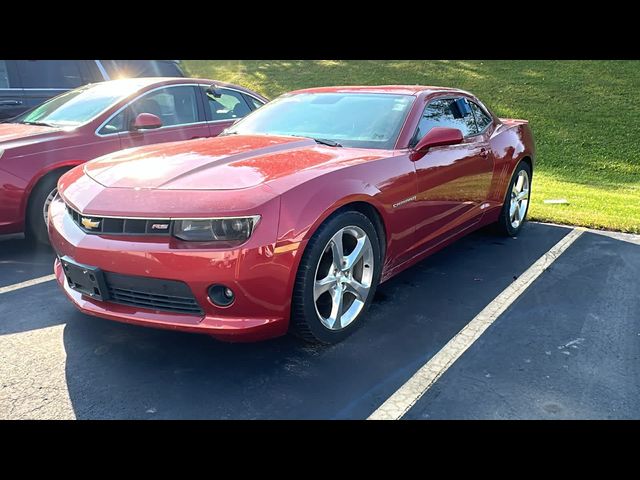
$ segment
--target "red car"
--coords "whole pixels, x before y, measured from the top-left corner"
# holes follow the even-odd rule
[[[203,79],[173,78],[134,78],[86,85],[64,93],[0,125],[0,234],[24,233],[42,242],[47,243],[46,212],[60,176],[69,169],[88,160],[125,148],[195,138],[215,136],[238,119],[266,103],[267,99],[242,87]]]
[[[109,319],[148,326],[203,333],[227,340],[257,340],[281,335],[291,329],[309,341],[324,343],[339,342],[357,327],[374,296],[377,285],[478,227],[496,222],[506,235],[518,234],[527,213],[535,149],[528,121],[498,118],[472,94],[457,89],[413,86],[315,88],[285,94],[243,119],[216,138],[151,146],[108,155],[64,174],[58,185],[59,193],[50,210],[49,233],[56,252],[55,274],[66,295],[82,312]]]

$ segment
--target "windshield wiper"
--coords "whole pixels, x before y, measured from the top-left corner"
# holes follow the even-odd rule
[[[27,121],[23,121],[19,123],[21,123],[31,125],[40,126],[55,127],[55,125],[49,123],[43,122],[37,122],[39,121],[33,122]]]
[[[342,147],[342,145],[334,140],[318,138],[312,138],[316,143],[333,147]]]

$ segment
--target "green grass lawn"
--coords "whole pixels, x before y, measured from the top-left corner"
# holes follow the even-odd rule
[[[190,75],[240,84],[273,98],[289,90],[315,86],[336,85],[416,84],[458,87],[472,92],[485,102],[498,116],[529,119],[537,144],[537,169],[534,177],[530,219],[640,233],[640,61],[185,61],[184,66]],[[567,198],[567,205],[543,204],[544,199]]]

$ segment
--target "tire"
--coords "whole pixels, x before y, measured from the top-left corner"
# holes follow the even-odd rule
[[[44,216],[44,208],[48,198],[57,191],[57,184],[58,180],[62,174],[54,174],[46,177],[40,181],[30,196],[27,210],[26,223],[26,236],[28,240],[49,246],[49,239],[47,227]]]
[[[526,219],[530,202],[530,197],[532,173],[530,165],[524,161],[520,161],[514,172],[505,196],[505,200],[497,224],[497,229],[500,234],[513,237],[519,233]],[[522,190],[526,187],[527,193],[518,204],[519,206],[516,210],[517,219],[514,217],[512,209],[512,201],[518,189],[517,184],[521,177],[524,178]]]
[[[306,248],[297,272],[292,301],[291,332],[308,342],[318,344],[334,344],[343,340],[359,327],[374,297],[381,273],[382,261],[378,235],[373,224],[366,215],[356,211],[345,211],[336,214],[325,221],[312,236]],[[361,255],[358,260],[351,264],[344,264],[338,269],[334,260],[339,251],[335,240],[342,237],[343,258],[351,262],[358,257],[355,253],[357,248]],[[323,280],[325,285],[316,284],[316,280]],[[342,303],[336,301],[341,295]],[[326,289],[323,294],[317,293]],[[353,259],[348,257],[353,253]]]

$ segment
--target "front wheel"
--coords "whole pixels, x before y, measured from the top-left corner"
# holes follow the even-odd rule
[[[497,225],[500,233],[509,236],[516,236],[522,228],[528,211],[531,186],[531,166],[527,163],[522,161],[517,165],[508,188],[503,207]]]
[[[292,329],[295,334],[312,343],[333,344],[341,341],[353,332],[359,325],[375,294],[381,271],[381,251],[376,230],[369,218],[360,212],[347,211],[330,218],[319,228],[309,241],[297,273],[293,296],[292,315]]]

